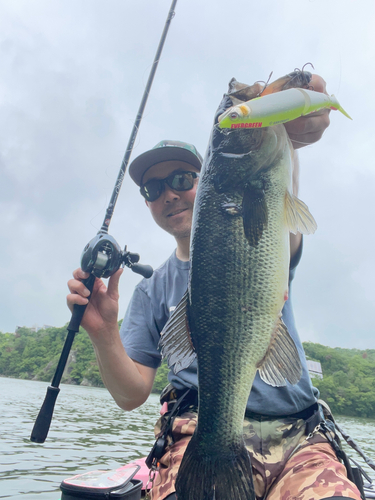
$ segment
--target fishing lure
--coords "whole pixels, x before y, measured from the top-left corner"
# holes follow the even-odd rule
[[[218,119],[218,124],[221,129],[227,128],[231,129],[240,128],[262,128],[284,123],[309,114],[324,108],[338,110],[350,119],[351,119],[347,112],[343,109],[334,95],[329,96],[323,93],[299,88],[292,88],[253,99],[244,103],[233,106],[220,115]]]

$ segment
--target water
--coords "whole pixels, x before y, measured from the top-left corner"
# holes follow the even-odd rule
[[[158,417],[160,407],[157,395],[151,395],[148,401],[140,408],[129,413],[123,411],[117,407],[106,389],[76,386],[61,385],[49,434],[44,444],[36,444],[29,441],[32,428],[45,396],[48,383],[0,378],[0,414],[1,418],[0,435],[0,499],[25,500],[60,500],[59,486],[62,480],[75,474],[97,469],[111,469],[119,467],[130,461],[147,455],[153,443],[153,426]],[[342,426],[359,444],[364,452],[375,460],[375,420],[344,417],[338,417],[338,421]],[[355,454],[351,448],[347,447],[351,455],[363,465],[363,461]],[[374,478],[375,473],[365,464],[364,469]]]
[[[140,408],[131,412],[125,412],[117,407],[106,389],[66,385],[62,385],[57,401],[49,434],[44,444],[35,444],[30,441],[30,434],[46,393],[48,383],[0,378],[0,481],[0,499],[11,498],[15,500],[60,500],[59,486],[62,480],[75,474],[97,469],[111,469],[119,467],[130,461],[147,455],[153,443],[153,427],[159,415],[160,406],[157,395],[151,395],[148,401]]]

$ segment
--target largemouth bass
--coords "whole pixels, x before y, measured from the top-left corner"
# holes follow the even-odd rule
[[[289,254],[289,232],[313,233],[317,226],[306,205],[294,196],[292,190],[293,150],[283,125],[260,129],[221,130],[217,125],[217,118],[233,103],[229,96],[225,96],[217,113],[195,200],[191,247],[191,266],[188,291],[174,312],[162,333],[162,351],[177,371],[189,365],[196,354],[198,361],[199,399],[198,425],[183,457],[176,484],[178,500],[245,500],[255,499],[250,459],[243,440],[243,421],[247,402],[257,369],[264,381],[273,386],[286,386],[286,380],[293,384],[297,383],[301,375],[301,366],[296,347],[281,319],[281,312],[288,295]]]

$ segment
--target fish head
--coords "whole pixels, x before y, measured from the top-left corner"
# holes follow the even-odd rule
[[[263,170],[271,168],[286,150],[290,154],[290,143],[285,128],[282,124],[271,127],[251,128],[224,129],[218,126],[218,118],[226,112],[231,113],[234,109],[230,106],[230,102],[225,95],[217,111],[208,153],[208,157],[205,162],[206,168],[210,169],[214,177],[215,189],[219,192],[235,189],[257,176]],[[239,113],[247,111],[239,106],[235,106]]]

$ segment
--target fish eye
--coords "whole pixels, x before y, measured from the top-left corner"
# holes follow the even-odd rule
[[[237,119],[239,116],[237,112],[233,112],[230,114],[230,118],[233,120]]]

